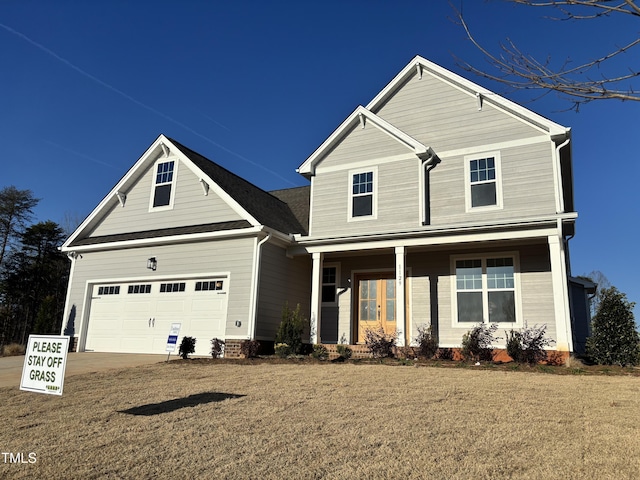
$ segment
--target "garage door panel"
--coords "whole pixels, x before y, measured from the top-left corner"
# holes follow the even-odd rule
[[[116,287],[107,285],[94,286],[85,346],[87,350],[111,352],[164,353],[170,328],[172,323],[181,323],[181,328],[178,346],[183,336],[191,336],[196,338],[196,355],[210,356],[210,339],[215,338],[224,338],[224,330],[226,323],[228,278],[213,278],[200,280],[178,280],[129,284],[122,283]],[[99,287],[104,295],[98,296]]]

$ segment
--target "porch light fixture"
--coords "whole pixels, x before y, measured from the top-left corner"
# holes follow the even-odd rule
[[[147,268],[153,270],[154,272],[157,268],[157,261],[155,257],[152,257],[148,259],[147,264]]]

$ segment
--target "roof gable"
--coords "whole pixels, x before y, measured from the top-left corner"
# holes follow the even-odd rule
[[[143,175],[149,174],[149,170],[158,159],[171,155],[178,158],[181,165],[192,172],[201,184],[202,191],[206,196],[210,190],[223,200],[229,208],[235,212],[234,218],[224,218],[214,226],[208,226],[209,231],[225,230],[234,226],[256,227],[265,226],[286,234],[306,233],[306,226],[301,224],[286,203],[177,142],[161,134],[83,222],[62,246],[63,251],[77,245],[93,243],[88,238],[108,214],[119,205],[125,206],[127,200],[126,193],[138,183]],[[94,243],[103,243],[124,235],[127,239],[140,238],[154,238],[172,234],[178,232],[182,235],[191,233],[202,233],[202,224],[212,225],[208,219],[193,222],[198,225],[168,227],[160,224],[158,230],[140,229],[139,225],[131,225],[131,232],[96,232]]]

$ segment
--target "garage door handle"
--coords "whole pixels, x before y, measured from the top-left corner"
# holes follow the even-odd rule
[[[152,326],[155,327],[155,318],[153,318],[152,321]]]
[[[151,318],[149,318],[149,327],[151,327]]]

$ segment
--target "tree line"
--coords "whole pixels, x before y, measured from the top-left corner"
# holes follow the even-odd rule
[[[60,332],[70,268],[70,263],[66,257],[58,248],[64,241],[67,232],[57,223],[50,220],[33,223],[33,211],[40,201],[30,190],[21,190],[12,185],[0,189],[0,351],[3,346],[13,343],[26,344],[29,334],[56,334]]]

